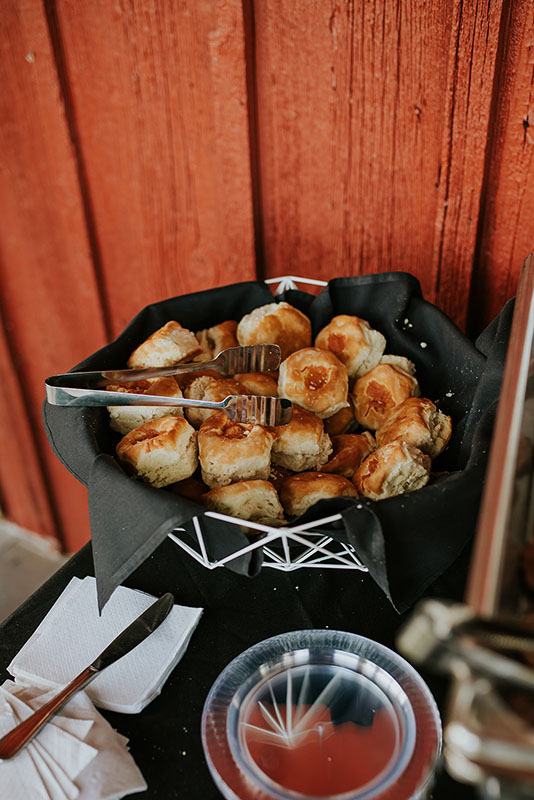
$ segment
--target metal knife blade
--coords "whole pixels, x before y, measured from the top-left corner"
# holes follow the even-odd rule
[[[128,653],[148,637],[165,619],[173,607],[174,599],[172,594],[166,593],[146,610],[112,641],[104,651],[86,668],[53,698],[0,739],[0,761],[11,758],[30,742],[41,729],[67,701],[72,695],[84,688],[104,669]]]
[[[156,629],[167,616],[174,605],[174,596],[170,593],[166,593],[154,603],[113,640],[90,666],[99,672],[129,652],[139,644]]]

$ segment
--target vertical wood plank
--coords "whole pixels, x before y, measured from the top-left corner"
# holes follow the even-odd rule
[[[3,329],[0,329],[0,366],[2,373],[0,396],[0,478],[1,495],[0,500],[3,515],[28,530],[40,533],[55,540],[57,532],[53,511],[28,414],[27,406],[17,376],[16,370],[11,360],[8,343]]]
[[[500,77],[494,100],[494,124],[485,190],[484,215],[472,295],[471,329],[474,334],[478,333],[499,311],[506,300],[515,294],[519,274],[523,260],[534,248],[534,7],[529,0],[519,0],[508,6],[508,14],[503,26]]]
[[[279,0],[255,0],[255,22],[259,152],[267,273],[272,276],[289,272],[322,278],[395,269],[409,270],[420,279],[426,298],[436,301],[463,326],[474,250],[502,2],[464,4],[461,0],[390,2],[382,0],[371,2],[300,0],[289,5]]]
[[[7,397],[1,406],[4,450],[13,460],[2,473],[2,501],[17,523],[39,525],[37,533],[60,535],[67,550],[76,550],[89,536],[86,492],[56,459],[46,441],[40,414],[46,376],[67,369],[107,340],[92,262],[77,171],[42,3],[32,0],[3,3],[1,23],[0,58],[0,154],[0,278],[2,317],[6,340],[0,352],[2,374],[8,376],[4,387]],[[22,514],[23,492],[29,507],[28,516]],[[52,530],[54,515],[59,523],[59,531]],[[23,488],[19,480],[23,470],[27,473]],[[49,504],[45,487],[50,486]],[[38,475],[39,464],[45,471]]]
[[[240,0],[131,1],[85,0],[58,0],[56,17],[83,160],[102,269],[102,280],[113,333],[117,333],[144,305],[173,295],[255,277],[253,218],[251,193],[243,16]]]
[[[348,10],[317,0],[284,3],[279,0],[254,0],[255,67],[258,129],[257,134],[260,189],[264,227],[265,271],[267,278],[290,273],[327,280],[334,272],[351,274],[340,258],[343,240],[344,186],[349,163],[349,139],[347,133],[349,114],[351,20]]]
[[[477,0],[473,4],[455,0],[451,21],[451,31],[449,49],[449,79],[447,87],[442,153],[438,192],[438,206],[435,227],[435,239],[432,263],[436,282],[436,302],[454,318],[463,329],[466,325],[478,227],[494,85],[502,8],[502,3],[491,0]]]

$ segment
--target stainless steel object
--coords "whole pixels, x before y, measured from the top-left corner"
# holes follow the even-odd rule
[[[458,780],[475,784],[486,798],[534,798],[534,616],[528,624],[525,618],[528,604],[522,572],[522,560],[527,544],[534,541],[534,257],[531,253],[524,263],[518,289],[500,398],[464,605],[432,600],[422,601],[400,633],[397,642],[399,649],[413,661],[452,675],[452,688],[445,732],[445,759],[448,771]]]
[[[219,402],[124,392],[114,392],[102,390],[52,386],[46,382],[47,401],[53,405],[75,407],[98,407],[138,405],[143,406],[192,407],[224,411],[231,420],[241,423],[255,423],[268,426],[277,426],[286,424],[292,419],[292,402],[282,398],[250,395],[231,395]]]
[[[268,426],[286,425],[292,418],[292,403],[287,399],[262,396],[230,395],[220,402],[208,401],[132,392],[107,391],[104,387],[113,383],[124,383],[199,371],[215,369],[223,376],[278,369],[280,362],[280,349],[277,345],[263,344],[232,348],[223,351],[212,361],[177,365],[168,367],[125,370],[111,370],[87,372],[73,372],[49,377],[45,381],[46,397],[51,405],[75,407],[141,406],[190,407],[223,410],[232,421],[243,423],[256,423]]]
[[[272,344],[258,344],[240,347],[229,348],[219,353],[216,358],[210,361],[185,363],[164,367],[153,367],[132,369],[74,372],[52,376],[46,379],[45,384],[52,387],[91,388],[100,388],[110,384],[145,380],[215,369],[223,378],[243,373],[277,370],[280,364],[281,354],[279,346]]]
[[[50,701],[0,739],[0,761],[8,759],[14,756],[35,737],[42,728],[68,700],[71,696],[85,687],[103,670],[125,655],[148,637],[166,618],[173,607],[174,599],[173,594],[167,593],[154,603],[113,640],[110,644],[97,658]]]

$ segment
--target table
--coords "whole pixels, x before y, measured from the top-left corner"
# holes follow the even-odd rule
[[[130,749],[148,784],[148,792],[130,796],[153,800],[197,800],[214,800],[221,797],[212,780],[204,759],[200,735],[200,719],[205,698],[216,677],[233,658],[253,644],[278,633],[305,628],[327,628],[349,631],[374,639],[395,650],[395,635],[409,613],[399,616],[369,575],[357,571],[302,569],[287,573],[265,568],[255,579],[239,576],[227,569],[206,570],[168,538],[124,584],[159,596],[167,591],[173,592],[177,603],[204,608],[204,613],[184,656],[164,686],[161,694],[137,716],[103,712],[108,721],[122,734],[130,738]],[[3,680],[9,677],[6,666],[42,619],[73,576],[83,577],[94,574],[91,547],[88,543],[0,626],[0,667]],[[469,562],[468,547],[454,565],[427,591],[427,595],[462,600]],[[433,793],[433,800],[471,800],[476,796],[473,789],[455,782],[445,773],[439,773]],[[442,710],[446,707],[447,679],[420,670]]]

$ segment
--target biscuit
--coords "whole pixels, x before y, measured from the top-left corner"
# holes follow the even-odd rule
[[[269,476],[269,482],[272,483],[276,491],[280,492],[282,485],[295,473],[279,465],[275,464],[271,461],[270,471]]]
[[[222,486],[243,480],[261,479],[267,480],[269,476],[272,446],[276,436],[274,432],[256,424],[244,424],[233,422],[222,412],[215,412],[201,425],[198,436],[199,457],[203,481],[211,488]]]
[[[316,415],[294,404],[292,417],[289,423],[274,429],[278,435],[273,445],[272,454],[272,462],[295,472],[307,471],[319,468],[326,463],[332,451],[332,446],[329,435],[325,433],[322,421]]]
[[[284,513],[276,491],[271,483],[265,480],[247,480],[212,489],[204,497],[204,501],[209,509],[225,514],[266,525],[277,527],[285,524]],[[255,533],[251,529],[248,533]]]
[[[150,405],[144,406],[132,405],[130,406],[108,406],[110,426],[113,430],[123,435],[149,420],[168,415],[183,416],[183,408],[176,406],[160,406]],[[182,398],[182,393],[173,377],[164,377],[120,384],[111,384],[106,387],[106,391],[111,391],[123,393],[148,394],[177,398]]]
[[[412,376],[389,363],[377,366],[361,377],[355,382],[352,392],[355,410],[355,417],[360,424],[369,429],[376,430],[384,421],[387,415],[398,405],[411,396],[419,396],[419,382]]]
[[[332,416],[341,409],[348,406],[348,377],[346,368],[332,352],[318,348],[310,347],[298,351],[289,356],[280,366],[278,386],[278,393],[280,397],[286,398],[323,419]]]
[[[386,346],[386,339],[381,333],[371,328],[368,322],[356,316],[346,315],[337,315],[320,331],[315,340],[315,346],[333,352],[342,363],[346,366],[349,378],[357,378],[378,364]]]
[[[277,385],[277,380],[273,375],[266,372],[260,372],[256,373],[242,373],[234,377],[252,395],[277,397]]]
[[[413,376],[416,371],[415,364],[407,358],[403,356],[384,354],[380,360],[380,364],[390,364]]]
[[[221,377],[219,372],[215,369],[205,368],[207,369],[199,369],[189,372],[180,372],[173,376],[179,386],[184,394],[184,398],[186,395],[186,391],[191,384],[200,377],[210,377],[219,380]]]
[[[272,303],[257,308],[242,318],[237,327],[237,338],[240,345],[249,345],[267,343],[280,345],[282,361],[297,350],[310,346],[311,342],[311,324],[309,319],[301,312],[286,302]]]
[[[144,481],[157,489],[190,477],[195,471],[198,465],[196,433],[184,417],[164,416],[147,422],[126,434],[117,445],[116,452],[119,459],[127,468]]]
[[[347,406],[341,409],[332,416],[324,420],[324,427],[326,432],[330,435],[339,435],[351,432],[357,425],[354,414],[354,407],[350,393],[347,398]]]
[[[209,491],[209,487],[198,477],[196,475],[192,475],[191,477],[170,485],[166,488],[171,492],[186,499],[202,504],[204,504],[204,496]]]
[[[201,352],[201,348],[194,334],[190,331],[185,329],[176,321],[169,321],[154,333],[133,351],[127,363],[129,368],[161,367],[173,366],[181,362],[190,360]]]
[[[250,393],[240,382],[234,379],[223,379],[219,378],[215,379],[210,376],[204,376],[200,377],[192,382],[189,386],[184,389],[184,394],[187,399],[204,400],[215,402],[221,402],[231,395],[249,395]],[[209,408],[189,407],[185,409],[185,415],[189,421],[195,428],[199,428],[204,421],[218,411]]]
[[[226,349],[239,346],[236,335],[237,321],[229,320],[207,329],[199,330],[195,335],[203,352],[194,359],[198,361],[206,361],[214,359],[220,352]]]
[[[286,513],[289,517],[298,517],[317,502],[322,499],[337,497],[357,497],[357,492],[352,482],[342,476],[317,472],[304,472],[291,477],[284,483],[280,492],[280,499]]]
[[[372,500],[380,500],[416,490],[426,485],[429,479],[431,462],[430,457],[411,445],[404,442],[394,442],[381,446],[371,454],[354,473],[353,481],[358,493]]]
[[[436,458],[444,449],[450,440],[452,429],[452,419],[438,409],[430,399],[413,397],[404,401],[390,412],[376,432],[376,440],[379,446],[395,441],[404,441],[418,448],[432,458]]]
[[[376,448],[376,442],[372,435],[367,431],[361,434],[345,434],[333,436],[331,438],[333,449],[333,453],[329,461],[320,469],[326,473],[333,473],[341,475],[351,480],[355,471],[362,463]]]

